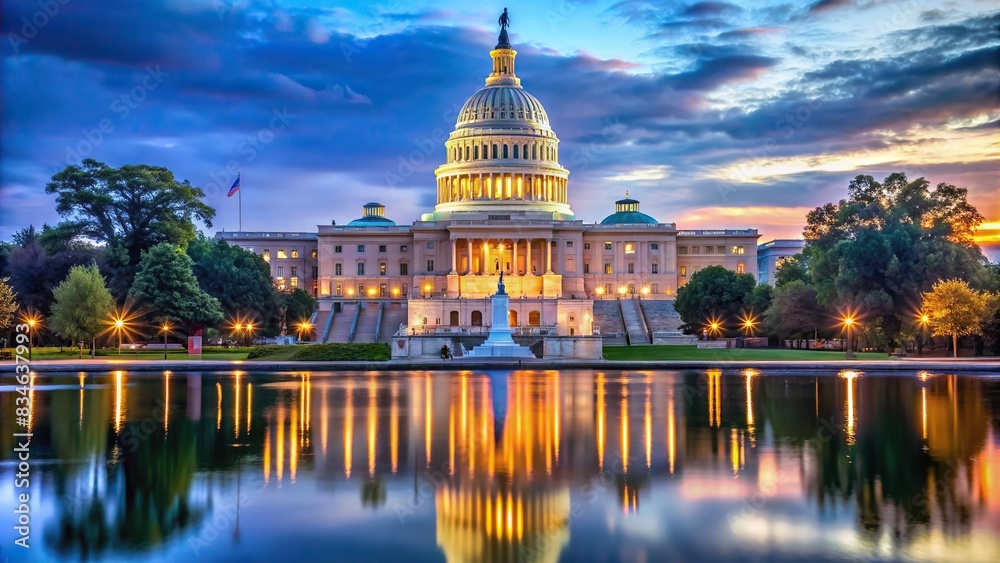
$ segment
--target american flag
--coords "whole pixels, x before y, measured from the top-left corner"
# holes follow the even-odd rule
[[[231,197],[239,191],[240,187],[240,177],[239,173],[237,178],[230,189],[227,197]]]

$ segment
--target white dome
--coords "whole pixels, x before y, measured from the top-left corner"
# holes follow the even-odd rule
[[[548,117],[542,104],[532,95],[520,87],[508,85],[490,85],[479,90],[468,99],[459,112],[456,127],[458,128],[471,125],[480,126],[492,124],[505,127],[521,123],[536,127],[540,126],[547,128],[549,124]]]

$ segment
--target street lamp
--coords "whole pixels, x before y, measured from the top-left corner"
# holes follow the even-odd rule
[[[34,313],[27,313],[22,316],[22,322],[28,326],[28,359],[31,360],[32,356],[33,335],[35,331],[35,327],[40,324],[40,318]]]
[[[253,329],[254,326],[252,322],[248,322],[246,325],[247,337],[247,345],[250,346],[252,345]]]
[[[742,326],[745,332],[745,337],[749,337],[753,335],[753,331],[755,327],[756,323],[756,317],[751,314],[746,314],[741,318]]]
[[[650,288],[648,287],[642,287],[641,292],[642,296],[647,297],[649,297],[648,296],[650,292]]]
[[[297,323],[297,331],[299,336],[299,340],[302,341],[303,339],[302,337],[303,333],[311,332],[313,326],[307,321],[304,320]]]
[[[930,318],[928,314],[922,313],[919,316],[918,321],[922,328],[922,332],[920,341],[920,345],[918,347],[918,352],[922,352],[923,343],[926,338],[926,334],[929,326]]]
[[[164,347],[163,350],[164,356],[164,360],[168,359],[167,358],[167,341],[168,333],[171,328],[168,323],[164,322],[161,327],[161,331],[163,332],[164,341],[163,343]]]
[[[852,348],[851,330],[855,322],[853,315],[849,314],[842,319],[847,334],[846,351],[845,358],[849,360],[855,358]]]
[[[597,293],[599,299],[602,299],[605,292],[604,288],[602,287],[597,287],[596,290],[596,295]]]

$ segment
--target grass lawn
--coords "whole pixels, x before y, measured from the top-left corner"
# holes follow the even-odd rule
[[[163,350],[138,350],[138,351],[123,349],[119,357],[117,349],[97,349],[97,357],[108,359],[120,358],[124,360],[163,360]],[[64,347],[61,352],[59,347],[33,347],[32,352],[32,360],[64,360],[79,359],[79,348]],[[246,360],[248,348],[210,348],[203,348],[202,360]],[[197,356],[189,356],[185,350],[168,350],[167,359],[172,360],[180,360],[197,359]],[[89,359],[89,351],[85,348],[83,354],[83,360]],[[14,352],[9,347],[7,350]]]
[[[603,350],[606,360],[631,360],[642,361],[675,360],[732,361],[782,361],[844,360],[845,353],[841,351],[780,349],[697,349],[695,345],[665,346],[652,345],[648,346],[605,346]],[[889,359],[888,355],[883,353],[855,353],[856,357],[861,360],[884,360]]]

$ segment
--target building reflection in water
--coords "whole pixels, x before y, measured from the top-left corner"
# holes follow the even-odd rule
[[[62,459],[90,459],[85,466],[59,466],[58,491],[113,506],[103,527],[114,527],[110,514],[135,517],[136,501],[108,483],[117,472],[125,476],[131,494],[147,494],[153,515],[184,505],[193,517],[163,527],[158,515],[129,530],[161,541],[211,514],[214,481],[195,487],[195,468],[227,469],[234,488],[249,462],[268,486],[293,486],[307,474],[323,485],[356,481],[364,507],[381,509],[404,482],[412,481],[413,497],[434,508],[437,544],[449,561],[557,561],[570,539],[570,519],[580,510],[614,509],[609,518],[664,517],[650,497],[653,483],[663,483],[678,511],[700,501],[740,503],[749,498],[764,498],[761,506],[733,520],[731,534],[748,546],[777,541],[806,545],[825,534],[823,525],[806,523],[781,506],[802,501],[818,514],[855,514],[855,533],[842,549],[892,558],[899,547],[931,553],[960,553],[984,532],[1000,530],[1000,439],[994,426],[1000,417],[997,386],[979,379],[921,373],[911,378],[885,378],[844,371],[840,377],[766,376],[755,371],[727,372],[710,370],[669,374],[604,372],[561,375],[555,371],[392,375],[376,373],[317,377],[307,373],[258,377],[239,371],[219,376],[165,373],[155,385],[130,387],[128,373],[114,371],[101,389],[88,389],[92,376],[72,376],[78,385],[62,395],[31,391],[29,398],[39,420],[51,425],[54,455]],[[69,503],[63,515],[61,543],[81,542],[93,525],[85,511]],[[146,418],[157,421],[152,437],[131,445],[130,437],[147,435]],[[166,488],[155,477],[165,471],[172,477]],[[49,410],[67,414],[47,420]],[[600,495],[587,494],[598,482]],[[175,415],[187,402],[186,416]]]

